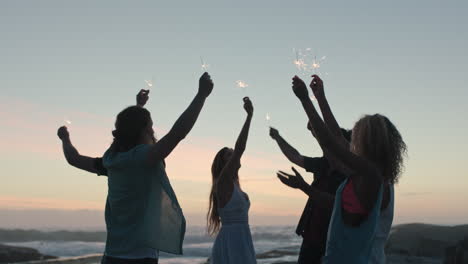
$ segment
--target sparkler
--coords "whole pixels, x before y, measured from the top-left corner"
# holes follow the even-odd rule
[[[69,125],[73,124],[72,123],[70,120],[66,119],[64,119],[64,122]]]
[[[269,114],[270,113],[266,113],[266,114],[265,118],[268,123],[270,122],[271,118]]]
[[[200,55],[201,67],[204,72],[205,72],[207,71],[210,65],[205,63],[202,57]]]
[[[326,59],[326,56],[324,56],[320,59],[318,61],[315,55],[313,61],[311,65],[312,69],[315,72],[313,73],[317,73],[317,70],[321,67],[321,63]]]
[[[299,49],[292,49],[295,54],[295,59],[293,63],[297,69],[301,72],[302,75],[310,75],[311,73],[315,74],[319,73],[319,69],[320,69],[322,64],[326,58],[326,56],[324,56],[319,59],[318,60],[316,55],[312,55],[312,49],[310,48],[306,48],[304,53]],[[311,56],[313,58],[310,60]]]
[[[244,88],[248,87],[248,84],[245,82],[241,80],[237,80],[236,83],[239,88]]]
[[[307,66],[303,58],[299,58],[299,51],[294,49],[296,57],[296,58],[293,62],[298,69],[298,70],[303,71],[305,71]],[[302,57],[302,52],[301,55]]]
[[[151,80],[145,80],[147,90],[150,90],[153,86],[153,81],[154,83],[153,79]]]

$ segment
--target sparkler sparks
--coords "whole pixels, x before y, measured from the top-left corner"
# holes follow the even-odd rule
[[[270,113],[266,113],[266,116],[265,117],[267,122],[270,122],[271,118],[269,114]]]
[[[204,62],[203,58],[200,56],[201,66],[202,70],[205,72],[207,71],[210,65]]]
[[[146,86],[148,90],[152,88],[153,86],[153,80],[145,80]]]
[[[66,119],[64,119],[64,121],[67,125],[71,125],[72,123],[70,120]]]
[[[237,80],[236,83],[239,88],[244,88],[248,87],[248,84],[245,82],[241,80]]]
[[[301,73],[303,75],[308,75],[311,73],[317,74],[319,69],[320,69],[322,64],[326,58],[326,56],[324,56],[319,59],[318,60],[316,55],[312,55],[312,49],[310,48],[306,48],[304,52],[302,50],[298,49],[292,49],[295,54],[295,60],[292,62]]]

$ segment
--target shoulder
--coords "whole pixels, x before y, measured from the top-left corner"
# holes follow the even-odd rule
[[[108,149],[103,156],[103,163],[105,167],[110,167],[114,165],[121,165],[130,164],[135,162],[139,163],[147,160],[147,155],[151,148],[151,145],[145,144],[140,144],[125,152],[115,152]]]

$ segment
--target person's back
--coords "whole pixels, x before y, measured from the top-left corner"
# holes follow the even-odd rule
[[[182,240],[179,236],[175,236],[171,234],[181,234],[185,228],[185,220],[175,195],[165,174],[163,161],[153,167],[146,163],[146,158],[151,146],[142,144],[137,146],[126,152],[116,152],[108,151],[104,156],[103,162],[108,172],[108,194],[105,214],[107,230],[106,256],[122,258],[138,257],[143,258],[153,256],[156,248],[167,252],[177,253],[181,251]],[[170,214],[175,215],[170,223],[162,223],[162,219]],[[169,202],[169,206],[164,204]]]
[[[223,208],[218,208],[221,221],[221,227],[213,246],[212,263],[256,263],[255,257],[255,253],[250,231],[248,219],[248,213],[250,206],[250,202],[246,194],[235,184],[231,199]],[[231,253],[226,252],[227,248]]]
[[[371,259],[369,263],[376,264],[386,264],[385,246],[387,241],[390,234],[391,229],[393,221],[394,213],[394,188],[393,184],[388,186],[389,194],[389,201],[387,206],[381,210],[379,219],[379,223],[376,232],[371,255]]]
[[[367,115],[363,117],[355,123],[352,133],[352,139],[349,146],[329,130],[317,112],[309,96],[304,82],[296,76],[293,79],[293,91],[300,101],[316,134],[316,138],[323,150],[327,150],[343,164],[351,172],[347,181],[341,185],[335,196],[332,218],[328,232],[326,254],[323,260],[324,263],[347,263],[366,264],[370,261],[379,222],[385,183],[392,184],[397,183],[402,170],[403,160],[406,153],[406,145],[397,129],[389,119],[379,114]],[[283,183],[300,188],[311,197],[318,192],[306,184],[298,172],[294,171],[297,177],[283,173],[278,175]],[[314,75],[310,86],[315,93],[323,90],[323,81],[316,75]]]
[[[360,224],[356,226],[351,225],[343,220],[346,218],[343,206],[344,202],[342,194],[345,187],[349,180],[346,180],[337,190],[335,198],[335,203],[330,224],[329,226],[326,253],[322,261],[325,264],[343,263],[358,264],[369,263],[374,244],[374,239],[379,225],[380,211],[383,193],[383,188],[381,187],[376,201],[372,209]]]
[[[240,161],[246,146],[251,121],[253,113],[253,106],[249,98],[245,96],[244,101],[244,108],[248,114],[233,150],[226,147],[217,152],[212,165],[212,187],[209,199],[209,209],[207,214],[208,226],[208,233],[212,235],[217,234],[212,250],[211,259],[212,264],[256,264],[256,257],[248,221],[248,213],[250,206],[250,201],[247,195],[240,188],[238,172],[241,166]]]

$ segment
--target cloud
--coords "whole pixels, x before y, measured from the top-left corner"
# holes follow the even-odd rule
[[[56,199],[36,197],[9,196],[0,196],[0,209],[13,209],[17,210],[20,209],[49,209],[72,210],[102,210],[103,206],[104,206],[102,202],[87,201],[79,200]]]
[[[406,196],[423,196],[432,195],[435,193],[431,192],[404,192],[400,193],[401,195]]]

